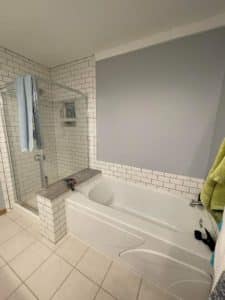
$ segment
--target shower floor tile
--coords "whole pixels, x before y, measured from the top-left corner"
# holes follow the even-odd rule
[[[152,299],[163,300],[176,299],[173,297],[164,293],[159,289],[143,280],[124,265],[118,263],[105,256],[74,236],[68,235],[60,242],[55,245],[51,243],[42,237],[39,232],[39,225],[36,217],[29,214],[27,215],[15,209],[4,216],[0,216],[0,300],[32,300],[36,299],[43,300],[55,300],[53,299],[66,300],[74,299],[83,300],[143,300]]]
[[[31,207],[32,208],[37,210],[38,208],[36,196],[26,201],[26,205]]]

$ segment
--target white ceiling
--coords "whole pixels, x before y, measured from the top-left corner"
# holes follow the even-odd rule
[[[192,23],[225,12],[225,0],[16,0],[0,0],[0,46],[8,48],[45,65],[52,66],[90,55],[108,48],[115,47],[121,44],[153,34],[171,29],[173,27]]]

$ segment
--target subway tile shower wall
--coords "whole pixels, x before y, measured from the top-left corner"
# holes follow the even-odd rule
[[[0,87],[13,80],[19,75],[30,73],[47,79],[51,79],[74,88],[79,89],[88,95],[88,109],[86,110],[85,101],[76,101],[76,108],[79,113],[79,125],[74,131],[72,128],[63,128],[59,126],[59,116],[57,104],[49,104],[45,103],[46,107],[42,107],[48,117],[50,112],[53,117],[48,120],[47,129],[45,133],[49,141],[47,149],[45,149],[47,159],[46,166],[46,170],[51,182],[58,176],[68,175],[73,171],[79,170],[89,165],[90,167],[102,170],[103,174],[120,178],[132,182],[148,186],[152,186],[160,190],[165,190],[172,193],[182,195],[191,199],[197,197],[203,183],[202,179],[188,177],[151,170],[147,170],[129,166],[100,161],[96,160],[96,91],[95,60],[93,56],[49,69],[28,59],[0,47]],[[2,117],[2,104],[1,102],[0,131],[0,179],[2,184],[5,200],[15,201],[15,191],[7,145],[5,135],[5,126]],[[38,170],[32,156],[23,160],[22,155],[17,147],[15,156],[21,160],[21,169],[16,176],[16,183],[23,195],[26,194],[29,198],[31,191],[37,191],[40,185],[40,175],[33,170]],[[18,127],[18,123],[12,124],[12,133],[11,138],[18,134],[15,127]],[[14,105],[10,115],[15,116],[17,112]],[[29,181],[20,178],[25,176],[29,177]],[[88,126],[87,128],[86,117],[88,118]],[[68,146],[72,142],[72,147]]]
[[[67,64],[62,65],[52,69],[52,78],[57,81],[75,88],[79,89],[88,95],[88,122],[89,126],[88,130],[89,152],[89,163],[90,167],[100,169],[104,174],[147,186],[151,186],[155,188],[175,194],[181,195],[189,199],[196,199],[201,189],[203,183],[203,179],[195,178],[162,172],[151,170],[147,170],[130,166],[100,161],[96,160],[96,85],[95,62],[94,56],[93,56]]]

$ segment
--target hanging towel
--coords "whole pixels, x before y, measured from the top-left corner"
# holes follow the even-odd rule
[[[18,105],[19,121],[20,143],[22,152],[32,151],[34,147],[34,138],[38,149],[42,148],[41,147],[42,142],[41,144],[40,124],[38,110],[38,98],[36,82],[35,78],[30,75],[24,75],[26,76],[21,76],[16,79],[16,93]]]
[[[225,205],[225,139],[221,145],[219,149],[218,153],[212,167],[209,172],[200,195],[200,198],[204,206],[209,210],[216,220],[217,222],[221,222],[222,215]]]

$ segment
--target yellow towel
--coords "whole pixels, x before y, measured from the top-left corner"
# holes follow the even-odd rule
[[[220,147],[212,167],[210,170],[202,189],[201,193],[200,198],[203,204],[213,215],[217,222],[220,222],[222,215],[223,210],[225,206],[225,138]]]

